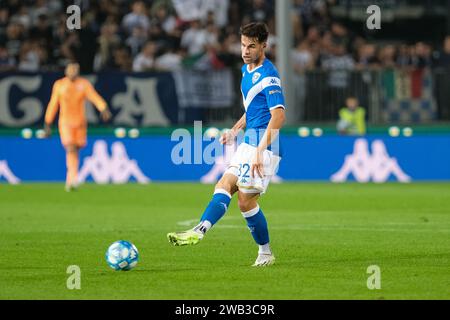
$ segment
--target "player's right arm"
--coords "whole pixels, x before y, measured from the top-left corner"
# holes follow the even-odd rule
[[[235,141],[234,140],[240,130],[244,130],[246,126],[246,114],[244,113],[243,115],[236,123],[231,129],[223,134],[222,135],[220,139],[220,143],[225,144],[230,144]]]
[[[51,125],[53,122],[57,112],[59,108],[59,80],[57,80],[54,84],[53,86],[50,100],[46,110],[45,117],[45,124],[44,129],[46,133],[47,136],[49,136],[51,132]]]

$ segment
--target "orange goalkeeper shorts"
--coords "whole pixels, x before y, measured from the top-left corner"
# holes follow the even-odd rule
[[[75,145],[80,148],[85,146],[87,142],[87,127],[85,126],[77,126],[75,127],[67,125],[60,125],[59,128],[61,141],[64,146]]]

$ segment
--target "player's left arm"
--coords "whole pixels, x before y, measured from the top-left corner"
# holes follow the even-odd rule
[[[283,127],[285,120],[285,109],[279,106],[278,108],[271,110],[271,119],[265,132],[257,148],[257,151],[262,154],[262,152],[268,148],[279,136],[279,130]]]
[[[95,89],[90,82],[86,81],[87,82],[86,91],[86,98],[95,105],[96,108],[100,111],[100,115],[103,121],[107,121],[111,118],[111,114],[109,110],[108,109],[106,101],[101,97]]]
[[[268,124],[267,128],[257,148],[255,156],[253,161],[251,165],[251,174],[254,178],[256,172],[262,178],[264,177],[263,164],[263,152],[277,139],[279,135],[279,131],[283,126],[285,122],[285,111],[284,107],[280,106],[271,110],[271,119]]]
[[[264,177],[263,164],[263,152],[279,137],[279,131],[285,123],[285,104],[284,97],[278,73],[272,73],[268,78],[263,79],[264,91],[266,98],[267,105],[271,113],[271,117],[266,130],[261,140],[260,141],[256,151],[255,156],[251,165],[251,173],[254,178],[256,172],[262,178]]]

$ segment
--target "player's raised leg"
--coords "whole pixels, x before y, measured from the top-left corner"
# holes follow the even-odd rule
[[[225,173],[216,185],[214,193],[212,198],[201,217],[199,224],[193,228],[182,232],[175,232],[167,234],[169,242],[176,246],[189,245],[197,244],[211,227],[215,224],[223,217],[227,210],[233,194],[237,191],[236,183],[238,178],[234,175]]]
[[[269,235],[267,221],[257,202],[259,195],[258,193],[245,193],[239,190],[238,197],[238,204],[243,216],[247,220],[247,225],[256,243],[259,245],[258,256],[253,266],[267,266],[273,264],[275,260],[275,258],[270,248],[269,241]]]

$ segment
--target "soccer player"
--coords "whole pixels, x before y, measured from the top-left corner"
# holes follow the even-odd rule
[[[285,103],[278,72],[274,64],[265,57],[265,49],[267,45],[268,29],[265,23],[251,23],[242,27],[240,31],[242,56],[243,61],[241,89],[243,97],[245,112],[230,131],[222,135],[220,139],[221,143],[226,144],[234,141],[239,131],[245,130],[243,142],[239,146],[227,170],[216,185],[214,194],[200,219],[200,223],[192,229],[182,232],[174,232],[167,235],[169,242],[177,246],[197,244],[211,228],[225,213],[234,194],[238,192],[238,205],[255,241],[259,245],[258,256],[253,266],[265,266],[274,263],[275,258],[269,245],[269,235],[267,222],[263,212],[258,204],[258,199],[266,190],[271,178],[276,172],[281,157],[278,139],[279,129],[283,126],[285,119]]]
[[[87,127],[87,123],[84,103],[86,98],[92,102],[100,112],[102,120],[106,122],[111,118],[111,114],[108,109],[105,101],[96,91],[88,80],[79,76],[79,64],[72,62],[66,66],[65,73],[65,77],[56,81],[53,86],[51,97],[45,115],[45,131],[47,138],[51,133],[51,126],[59,108],[59,123],[58,123],[61,141],[66,151],[66,162],[67,170],[65,187],[66,191],[73,191],[77,186],[77,179],[79,163],[79,150],[86,145]]]

